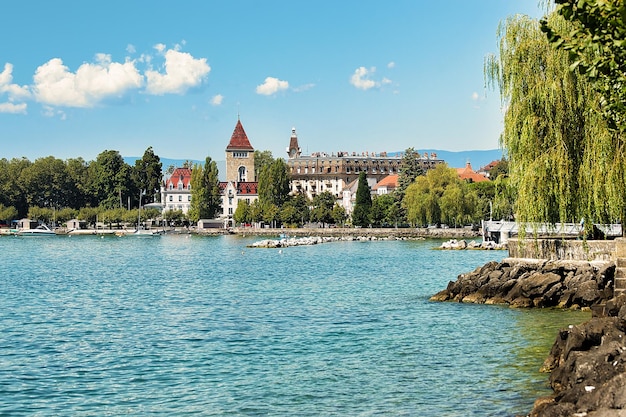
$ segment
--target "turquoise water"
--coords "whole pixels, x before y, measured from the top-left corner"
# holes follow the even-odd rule
[[[245,248],[253,239],[232,236],[210,237],[165,236],[154,239],[89,237],[38,238],[0,237],[0,414],[37,416],[148,415],[277,416],[511,416],[529,411],[536,396],[547,394],[546,376],[537,372],[561,326],[586,320],[589,315],[549,311],[514,310],[502,307],[429,302],[427,297],[442,289],[459,274],[505,256],[507,252],[467,251],[433,251],[438,241],[342,242],[279,250]]]

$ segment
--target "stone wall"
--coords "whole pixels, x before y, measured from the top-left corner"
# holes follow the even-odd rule
[[[514,239],[509,239],[508,244],[509,256],[512,258],[522,258],[552,260],[595,261],[602,261],[606,262],[614,260],[615,246],[615,240],[576,240],[554,239],[528,239],[524,240]]]

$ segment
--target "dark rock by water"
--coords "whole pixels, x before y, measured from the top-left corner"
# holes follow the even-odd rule
[[[615,266],[613,263],[596,263],[565,261],[539,261],[508,258],[500,262],[491,262],[469,273],[459,275],[457,280],[449,283],[446,289],[430,297],[434,301],[452,301],[472,303],[499,304],[507,304],[513,307],[545,307],[578,308],[588,307],[605,302],[612,297]]]
[[[613,298],[613,284],[615,268],[614,263],[600,263],[549,261],[535,261],[509,258],[501,262],[491,262],[467,274],[462,274],[444,290],[433,296],[431,300],[499,304],[508,304],[513,307],[536,307],[591,308],[594,317],[590,321],[560,330],[552,349],[541,370],[550,373],[549,382],[554,394],[537,399],[528,417],[626,417],[626,293]]]

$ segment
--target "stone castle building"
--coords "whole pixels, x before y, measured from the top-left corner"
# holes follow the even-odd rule
[[[361,172],[365,172],[370,186],[374,185],[389,175],[398,174],[402,158],[401,154],[389,155],[385,152],[378,153],[370,152],[353,152],[339,151],[328,154],[324,152],[316,152],[309,155],[302,155],[295,128],[293,128],[287,150],[288,158],[287,163],[289,167],[292,180],[291,185],[291,193],[303,193],[312,198],[319,193],[327,191],[332,193],[337,199],[346,198],[342,194],[353,182],[357,180]],[[418,161],[424,172],[443,162],[433,153],[425,153]]]
[[[337,151],[333,153],[316,152],[309,155],[303,155],[298,142],[295,127],[292,131],[287,151],[288,157],[286,162],[289,168],[291,179],[291,194],[304,194],[310,199],[321,193],[328,191],[334,195],[338,202],[350,213],[353,207],[359,174],[365,171],[368,184],[373,190],[377,184],[389,177],[396,180],[381,185],[381,194],[384,187],[386,193],[392,182],[396,181],[402,158],[401,154],[387,155],[387,153]],[[226,161],[226,181],[219,183],[222,194],[222,214],[220,218],[224,226],[233,226],[233,216],[239,203],[244,200],[251,204],[258,199],[258,186],[254,165],[254,150],[239,119],[225,151]],[[161,201],[165,210],[181,210],[187,214],[191,200],[191,168],[177,168],[171,176],[164,181],[161,190]],[[425,172],[443,162],[433,153],[423,153],[418,162]]]
[[[254,162],[254,150],[239,119],[225,151],[226,155],[226,181],[220,182],[222,214],[220,218],[224,226],[232,225],[232,218],[239,202],[244,200],[251,204],[258,198],[258,184],[255,177]],[[170,177],[165,179],[161,187],[161,200],[164,211],[173,210],[181,210],[185,215],[189,211],[191,200],[191,168],[176,168]]]

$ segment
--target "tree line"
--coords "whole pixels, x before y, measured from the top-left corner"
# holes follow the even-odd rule
[[[33,162],[25,158],[0,159],[0,219],[6,221],[25,217],[50,222],[55,220],[61,223],[75,217],[92,222],[101,214],[100,220],[120,221],[137,219],[137,213],[127,213],[134,209],[138,209],[140,200],[144,203],[158,199],[162,174],[162,163],[150,146],[132,167],[126,163],[118,151],[106,150],[100,153],[94,161],[87,162],[82,158],[63,160],[50,156],[37,159]],[[146,212],[146,216],[154,213]]]
[[[190,209],[186,215],[180,210],[165,211],[161,214],[155,209],[138,211],[140,204],[159,201],[163,168],[158,155],[149,147],[141,159],[136,160],[133,166],[125,163],[118,151],[104,150],[94,161],[86,162],[81,158],[62,160],[51,156],[37,159],[33,163],[25,159],[0,160],[0,220],[7,221],[25,217],[51,223],[62,224],[75,217],[93,224],[97,221],[110,225],[119,224],[136,224],[141,213],[141,222],[161,216],[168,224],[193,224],[202,218],[217,218],[221,212],[221,191],[217,163],[207,156],[203,164],[184,163],[188,167],[192,167]],[[299,227],[310,222],[323,225],[391,227],[406,225],[419,226],[433,224],[463,225],[478,222],[490,213],[499,216],[510,216],[512,203],[507,198],[499,202],[496,190],[506,188],[504,177],[497,182],[470,184],[460,180],[455,171],[444,164],[424,174],[419,165],[419,154],[412,147],[404,152],[399,171],[399,187],[389,194],[372,196],[363,171],[359,179],[354,210],[351,217],[331,192],[322,192],[310,200],[303,194],[291,195],[289,167],[282,158],[273,158],[271,151],[255,151],[255,171],[258,181],[258,199],[251,203],[241,200],[233,216],[235,223],[242,224],[263,222],[275,226]],[[171,174],[173,167],[168,167],[167,172]]]

